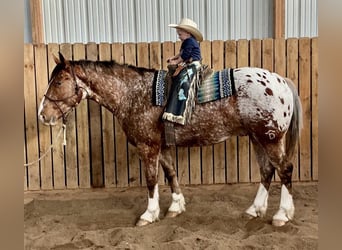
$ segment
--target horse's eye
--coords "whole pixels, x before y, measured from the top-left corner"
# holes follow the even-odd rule
[[[56,82],[57,85],[61,85],[61,82]]]

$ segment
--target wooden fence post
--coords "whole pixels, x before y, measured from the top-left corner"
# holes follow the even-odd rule
[[[274,0],[274,38],[285,38],[285,0]]]
[[[43,24],[42,5],[42,1],[40,0],[30,0],[30,13],[31,17],[32,37],[32,42],[33,44],[44,43],[44,33]]]

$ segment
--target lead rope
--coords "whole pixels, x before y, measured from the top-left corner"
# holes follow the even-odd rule
[[[24,167],[33,165],[37,163],[43,159],[49,152],[54,146],[54,144],[52,143],[43,155],[39,158],[38,159],[38,160],[28,163],[24,164]],[[57,136],[56,139],[58,139],[61,134],[62,130],[63,132],[63,144],[65,147],[66,143],[66,125],[63,123],[62,127]]]

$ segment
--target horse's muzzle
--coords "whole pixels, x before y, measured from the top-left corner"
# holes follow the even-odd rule
[[[54,117],[52,117],[48,120],[44,114],[40,113],[38,115],[40,121],[45,125],[52,126],[56,125],[56,120],[58,120]]]

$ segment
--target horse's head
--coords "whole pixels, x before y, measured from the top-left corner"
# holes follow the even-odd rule
[[[81,101],[83,96],[83,92],[78,84],[78,79],[75,74],[72,64],[68,60],[64,59],[63,55],[59,52],[59,58],[54,56],[54,59],[57,65],[55,67],[51,75],[49,82],[48,88],[41,102],[38,112],[39,119],[46,125],[55,125],[56,121],[62,118],[64,123],[67,116],[74,107]]]

